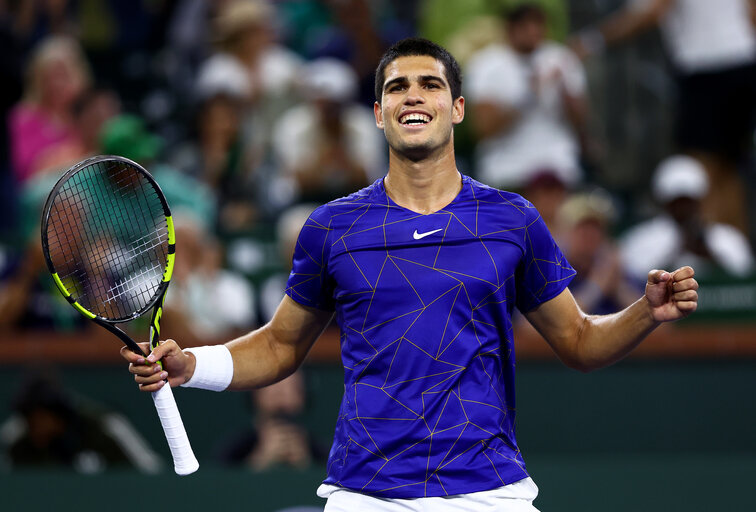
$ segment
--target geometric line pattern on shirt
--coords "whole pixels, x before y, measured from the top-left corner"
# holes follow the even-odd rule
[[[328,465],[332,483],[384,495],[414,495],[421,496],[454,493],[461,487],[453,475],[463,466],[488,467],[487,486],[504,485],[527,474],[514,435],[512,329],[509,314],[515,304],[537,302],[541,296],[564,288],[574,272],[558,250],[544,250],[543,223],[530,204],[466,179],[457,200],[432,215],[420,215],[393,204],[379,183],[347,198],[327,205],[322,215],[308,219],[297,247],[299,257],[308,262],[295,267],[287,292],[295,299],[318,307],[309,286],[331,279],[338,299],[346,388],[339,424],[345,434],[336,441]],[[528,299],[513,293],[527,280]],[[492,218],[492,210],[513,217],[506,222]],[[420,240],[413,239],[413,232],[424,233],[439,230]],[[422,458],[416,465],[409,471],[404,466]],[[319,235],[320,245],[307,243]]]

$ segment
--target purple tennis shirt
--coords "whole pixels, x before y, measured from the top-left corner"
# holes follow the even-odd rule
[[[286,291],[292,299],[303,305],[336,312],[345,374],[345,387],[329,459],[326,483],[378,496],[404,498],[451,495],[493,489],[529,476],[515,438],[515,401],[512,314],[515,307],[526,312],[561,293],[575,274],[553,239],[535,207],[519,195],[494,189],[463,175],[461,192],[447,207],[424,216],[397,205],[387,196],[382,179],[351,195],[323,205],[312,214],[301,230]]]

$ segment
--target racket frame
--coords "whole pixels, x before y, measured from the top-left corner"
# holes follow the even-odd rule
[[[154,308],[150,324],[150,343],[152,350],[156,347],[159,340],[160,327],[159,323],[162,316],[162,309],[166,292],[172,276],[175,258],[175,231],[170,209],[163,193],[154,177],[139,164],[125,157],[114,155],[99,155],[84,160],[71,167],[60,177],[51,191],[43,208],[41,230],[44,259],[58,289],[70,304],[82,314],[89,318],[115,335],[133,352],[146,357],[144,352],[135,341],[116,325],[134,320],[152,308]],[[166,218],[168,237],[168,251],[166,257],[166,264],[162,280],[154,294],[144,307],[128,316],[115,319],[105,318],[90,311],[76,301],[61,280],[50,257],[47,234],[51,209],[59,191],[69,178],[84,168],[103,162],[112,162],[119,161],[132,167],[145,177],[156,192]]]
[[[57,287],[69,303],[82,314],[114,334],[133,352],[147,357],[139,345],[117,325],[138,318],[152,308],[149,337],[151,349],[155,349],[159,343],[160,336],[160,324],[166,292],[172,276],[175,258],[175,231],[170,209],[163,193],[155,179],[139,164],[125,157],[114,155],[99,155],[79,162],[66,171],[59,179],[51,191],[43,209],[41,228],[44,259]],[[125,317],[114,319],[105,318],[90,311],[75,300],[58,275],[49,254],[47,233],[51,209],[59,190],[68,179],[83,168],[105,161],[119,161],[134,168],[144,176],[154,188],[162,206],[166,220],[168,236],[168,245],[166,257],[166,266],[160,283],[154,294],[147,304],[139,310]],[[193,473],[199,466],[190,445],[172,393],[170,384],[166,381],[163,387],[151,394],[174,460],[174,469],[178,475],[187,475]],[[158,360],[158,365],[163,366]]]

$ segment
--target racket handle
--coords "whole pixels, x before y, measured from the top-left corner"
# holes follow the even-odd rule
[[[167,382],[162,388],[152,393],[153,400],[174,461],[174,467],[176,474],[184,476],[193,473],[199,468],[199,464],[193,452],[170,386]]]

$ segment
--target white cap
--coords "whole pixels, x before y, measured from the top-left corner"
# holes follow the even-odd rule
[[[241,99],[246,99],[250,93],[250,82],[248,74],[242,64],[234,58],[223,53],[219,53],[209,59],[201,69],[195,86],[197,96],[201,101],[218,94],[222,94]]]
[[[696,199],[701,199],[709,192],[709,180],[706,172],[701,163],[691,157],[683,155],[676,155],[663,160],[656,169],[653,179],[652,186],[653,195],[658,202],[665,203],[680,197],[686,197]]]
[[[305,96],[311,99],[326,99],[340,102],[353,100],[357,92],[358,80],[357,74],[350,65],[341,60],[333,58],[319,58],[305,65],[300,76],[300,85]]]

